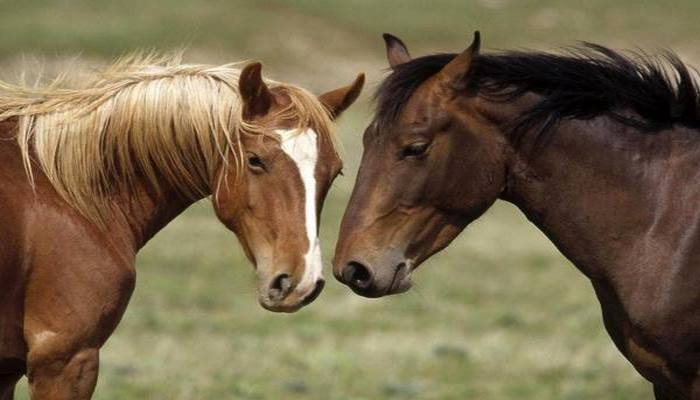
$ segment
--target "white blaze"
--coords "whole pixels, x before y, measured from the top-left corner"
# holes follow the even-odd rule
[[[318,158],[317,133],[310,128],[301,132],[297,130],[279,130],[275,131],[281,136],[281,149],[296,163],[304,187],[305,209],[305,219],[306,231],[309,247],[305,256],[305,268],[299,287],[315,286],[316,282],[322,277],[322,263],[320,245],[317,230],[316,184],[315,171]]]

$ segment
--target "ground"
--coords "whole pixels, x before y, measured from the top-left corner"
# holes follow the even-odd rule
[[[416,287],[404,295],[375,300],[360,298],[335,281],[327,269],[328,285],[318,301],[294,315],[272,314],[255,302],[254,275],[234,237],[217,222],[208,201],[202,201],[178,218],[147,246],[138,259],[138,286],[124,319],[103,350],[96,399],[308,399],[338,400],[435,399],[649,399],[650,387],[619,354],[603,329],[598,305],[589,283],[515,208],[501,202],[470,227],[449,248],[422,266],[415,276]],[[374,89],[386,66],[380,34],[386,31],[404,38],[414,55],[443,51],[458,51],[467,46],[473,30],[481,29],[484,49],[523,48],[551,49],[580,40],[601,42],[618,48],[675,48],[685,60],[699,60],[697,16],[700,12],[700,2],[688,0],[669,2],[624,0],[619,1],[463,0],[426,2],[417,0],[361,1],[217,1],[77,0],[60,2],[11,0],[0,2],[0,76],[10,80],[19,72],[43,63],[48,74],[72,65],[99,64],[123,52],[139,48],[169,49],[187,47],[186,60],[194,62],[224,62],[255,58],[263,61],[272,78],[299,83],[318,92],[349,82],[360,70],[369,73],[368,89]],[[336,182],[324,211],[322,231],[326,264],[331,258],[340,219],[354,180],[361,148],[360,135],[370,117],[369,91],[342,119],[338,130],[346,163],[345,176]],[[18,399],[27,399],[25,381],[18,390]]]

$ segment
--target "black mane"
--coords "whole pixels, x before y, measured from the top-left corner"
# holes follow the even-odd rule
[[[606,114],[625,124],[652,131],[678,124],[693,128],[700,128],[700,107],[698,85],[689,70],[673,52],[665,52],[661,57],[652,57],[639,53],[625,55],[602,46],[586,44],[561,54],[515,51],[492,54],[478,55],[474,60],[468,88],[494,101],[511,101],[528,92],[540,94],[543,99],[513,122],[516,130],[526,127],[540,126],[540,133],[564,118],[584,119]],[[376,122],[381,126],[393,123],[397,118],[403,106],[422,83],[442,69],[457,54],[437,54],[417,58],[400,65],[383,81],[375,95],[377,106]],[[622,111],[633,111],[638,117],[623,116]]]

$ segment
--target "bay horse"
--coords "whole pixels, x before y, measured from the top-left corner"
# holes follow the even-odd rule
[[[238,238],[248,258],[256,267],[259,304],[271,311],[292,312],[316,299],[324,285],[317,228],[323,199],[342,166],[331,135],[332,119],[352,104],[362,90],[364,75],[360,75],[352,84],[316,97],[298,86],[262,79],[261,63],[251,63],[240,69],[236,63],[219,66],[180,64],[176,58],[127,57],[77,88],[69,89],[54,85],[36,89],[2,83],[0,89],[0,338],[0,400],[12,399],[16,381],[26,373],[32,399],[90,399],[98,374],[99,350],[119,322],[135,284],[135,257],[139,249],[164,226],[194,202],[210,195],[216,215]]]
[[[483,214],[498,198],[515,204],[591,282],[602,307],[604,325],[618,348],[642,376],[652,382],[656,399],[700,399],[700,183],[700,103],[697,83],[688,68],[670,51],[659,57],[615,51],[587,43],[562,53],[515,51],[481,54],[478,31],[471,46],[459,54],[437,54],[412,59],[402,40],[385,34],[388,60],[392,71],[376,92],[377,113],[364,134],[364,152],[357,180],[341,225],[334,261],[334,275],[360,295],[376,297],[408,291],[412,271],[429,257],[447,246],[469,223]]]

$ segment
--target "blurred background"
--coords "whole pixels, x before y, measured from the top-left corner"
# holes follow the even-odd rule
[[[293,315],[271,314],[255,303],[254,272],[232,234],[223,228],[213,215],[209,201],[201,201],[186,212],[149,243],[138,258],[138,285],[123,321],[103,349],[96,399],[511,399],[650,399],[650,387],[617,352],[603,328],[598,303],[588,282],[513,206],[500,202],[470,227],[447,249],[424,264],[415,274],[415,288],[404,295],[376,300],[361,299],[335,281],[327,268],[327,288],[317,302]],[[10,80],[39,66],[48,73],[103,64],[123,53],[137,49],[169,50],[187,47],[186,62],[220,63],[250,59],[262,59],[266,76],[302,85],[319,93],[348,83],[361,71],[368,73],[368,86],[360,101],[338,121],[346,174],[336,182],[324,209],[322,233],[326,263],[329,267],[341,214],[348,199],[361,152],[361,134],[371,115],[370,93],[386,72],[382,32],[390,32],[404,39],[413,55],[464,49],[476,29],[481,30],[485,50],[517,48],[553,49],[582,40],[599,42],[616,48],[675,49],[686,62],[700,64],[699,1],[693,0],[664,1],[648,0],[440,0],[343,0],[250,1],[234,0],[120,0],[0,0],[0,76]],[[26,399],[26,380],[22,380],[17,397]]]

